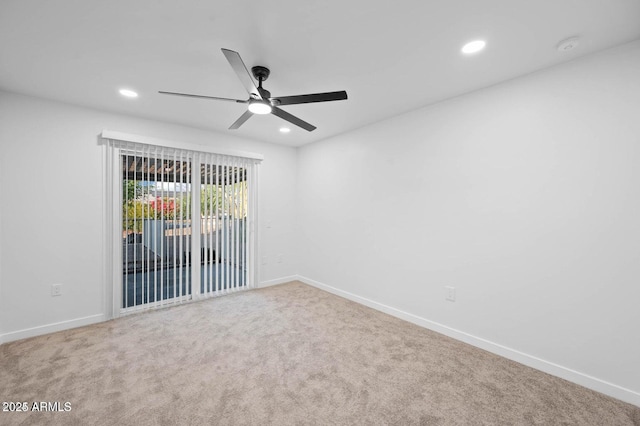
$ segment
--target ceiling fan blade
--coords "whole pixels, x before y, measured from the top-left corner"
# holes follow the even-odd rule
[[[343,100],[347,100],[347,95],[346,91],[337,91],[335,92],[331,92],[312,94],[279,97],[271,98],[272,102],[274,100],[276,105],[287,105],[307,103],[320,102]]]
[[[248,93],[255,95],[259,99],[263,99],[255,84],[252,77],[238,53],[234,51],[228,49],[222,48],[221,50],[232,67],[238,76]]]
[[[316,129],[316,127],[308,123],[277,107],[273,107],[271,113],[287,121],[308,131],[312,131]]]
[[[246,110],[228,129],[233,130],[237,129],[253,115],[252,111]]]
[[[160,91],[157,93],[163,94],[180,96],[196,98],[207,99],[217,100],[228,101],[239,103],[245,103],[249,102],[246,100],[242,100],[227,98],[209,96],[192,94],[173,92]]]

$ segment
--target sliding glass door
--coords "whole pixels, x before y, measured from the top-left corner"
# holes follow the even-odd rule
[[[113,210],[116,215],[112,229],[118,229],[117,246],[111,251],[121,260],[114,267],[114,303],[119,304],[120,313],[217,295],[252,287],[255,275],[254,260],[255,238],[252,230],[255,213],[257,175],[256,160],[150,145],[111,141]]]
[[[244,287],[247,283],[247,271],[248,251],[246,226],[249,207],[249,197],[247,181],[248,172],[246,168],[231,164],[223,165],[211,162],[202,166],[201,171],[200,191],[201,243],[201,293],[205,294]]]
[[[167,159],[152,152],[130,154],[125,152],[121,154],[122,166],[122,233],[122,266],[123,272],[122,307],[126,308],[178,298],[189,298],[191,294],[191,279],[190,256],[192,229],[191,192],[191,174],[192,164],[190,159],[178,158]]]

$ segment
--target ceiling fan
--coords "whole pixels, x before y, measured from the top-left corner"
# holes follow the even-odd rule
[[[254,114],[273,114],[287,121],[308,131],[314,131],[316,127],[283,110],[279,106],[296,104],[344,100],[348,99],[346,91],[341,91],[299,95],[279,97],[271,97],[271,93],[262,87],[262,83],[270,76],[270,70],[263,66],[255,66],[251,69],[253,76],[258,82],[257,88],[238,52],[222,48],[223,53],[249,94],[249,99],[243,100],[174,92],[158,91],[162,94],[227,101],[238,103],[248,104],[248,108],[228,129],[236,130]]]

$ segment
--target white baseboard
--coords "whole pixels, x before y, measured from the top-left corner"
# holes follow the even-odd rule
[[[2,334],[0,334],[0,344],[51,333],[101,322],[108,320],[107,316],[103,314],[100,314],[91,316],[35,327]],[[298,275],[294,275],[260,282],[256,288],[261,288],[285,283],[298,280]]]
[[[94,315],[56,323],[20,330],[0,335],[0,344],[13,341],[60,331],[79,327],[101,322],[106,320],[105,314],[98,314]]]
[[[270,286],[282,284],[287,283],[293,281],[299,280],[299,276],[295,275],[284,277],[260,282],[257,286],[257,288],[269,287]]]
[[[640,407],[640,393],[622,387],[588,375],[510,348],[421,317],[408,313],[392,307],[330,286],[303,276],[298,276],[294,278],[304,283],[369,307],[420,326],[437,332],[533,368],[569,381],[620,400]]]

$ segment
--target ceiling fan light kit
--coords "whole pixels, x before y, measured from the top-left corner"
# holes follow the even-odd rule
[[[221,50],[249,94],[249,98],[245,100],[233,99],[175,92],[158,91],[163,94],[182,96],[195,98],[226,101],[247,104],[247,110],[228,128],[232,130],[237,129],[254,114],[262,115],[271,113],[288,122],[309,131],[314,131],[316,127],[283,110],[278,106],[296,104],[346,100],[347,96],[346,91],[341,91],[278,97],[271,97],[271,93],[262,87],[262,83],[267,80],[270,74],[270,70],[263,66],[255,66],[251,68],[253,79],[240,56],[237,52],[225,48]],[[255,85],[253,78],[258,81],[258,86]]]
[[[270,114],[272,111],[272,106],[268,103],[263,101],[255,100],[251,99],[253,100],[249,101],[248,110],[255,114],[263,115],[266,114]]]

